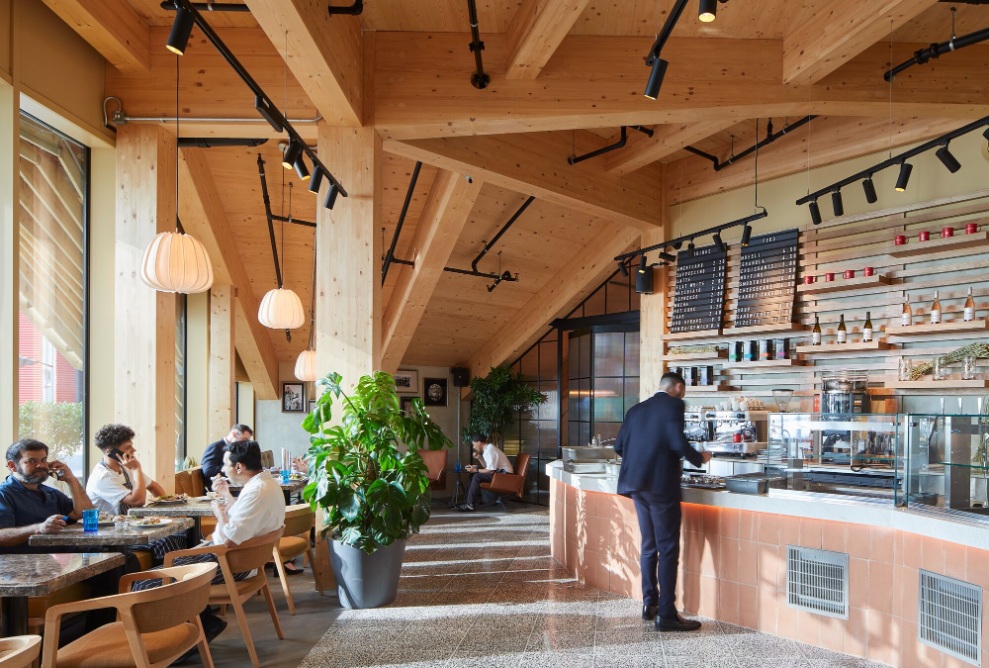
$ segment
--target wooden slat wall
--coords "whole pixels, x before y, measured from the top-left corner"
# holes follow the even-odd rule
[[[716,404],[736,394],[760,398],[773,410],[771,390],[776,387],[794,388],[802,399],[798,408],[809,411],[822,369],[867,369],[874,406],[881,405],[880,397],[964,395],[987,395],[989,389],[963,386],[955,380],[936,382],[927,377],[925,387],[905,389],[884,388],[897,380],[898,361],[901,355],[922,363],[973,342],[989,341],[989,331],[952,331],[952,323],[962,322],[962,311],[968,287],[972,287],[976,302],[976,320],[989,318],[989,190],[963,196],[918,204],[905,209],[837,219],[819,227],[808,226],[801,230],[798,283],[808,274],[823,282],[825,273],[834,272],[836,285],[842,285],[844,269],[853,269],[860,283],[866,266],[873,266],[877,275],[886,275],[889,282],[820,293],[799,285],[794,308],[795,332],[739,334],[726,327],[723,335],[667,336],[663,344],[668,366],[711,364],[721,369],[719,377],[726,388],[720,392],[694,388],[687,390],[694,403]],[[711,353],[700,353],[685,361],[669,353],[671,348],[686,348],[744,340],[789,337],[794,365],[772,367],[730,362]],[[904,295],[909,293],[916,326],[928,322],[934,290],[940,291],[943,325],[934,333],[907,336],[887,335],[886,328],[899,326]],[[734,322],[741,250],[736,243],[730,247],[725,324]],[[909,257],[892,257],[894,236],[906,235],[909,249],[922,247],[917,234],[925,229],[932,236],[926,253]],[[875,339],[888,345],[876,350],[853,350],[859,342],[867,310],[871,313]],[[957,246],[970,241],[967,247],[936,251],[942,227],[953,227]],[[809,345],[815,313],[820,318],[824,347],[811,351],[795,347]],[[840,315],[844,313],[848,336],[848,349],[827,349],[834,342]],[[666,317],[671,315],[676,271],[671,266],[668,271],[669,304]],[[965,238],[965,223],[977,223],[979,233]],[[952,379],[960,379],[960,364],[951,366]],[[982,376],[989,373],[989,360],[980,360]],[[895,402],[885,406],[895,411]]]

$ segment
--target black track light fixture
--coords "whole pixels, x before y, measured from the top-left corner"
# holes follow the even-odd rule
[[[308,187],[308,190],[313,193],[318,193],[323,177],[324,173],[322,169],[318,164],[314,168]]]
[[[188,45],[192,29],[195,23],[195,16],[186,8],[176,3],[177,11],[173,24],[166,43],[166,48],[173,53],[180,56],[183,55]]]
[[[302,153],[302,146],[300,143],[293,139],[284,150],[283,154],[282,165],[285,169],[291,169],[294,167],[295,163]]]
[[[871,176],[870,176],[863,181],[863,189],[868,203],[872,204],[878,202],[878,197]]]
[[[988,142],[989,140],[989,127],[987,127],[987,129],[983,132],[983,136]]]
[[[676,262],[676,256],[662,250],[658,255],[663,260],[672,263]]]
[[[691,238],[688,244],[687,249],[688,251],[693,252],[695,249],[695,242],[693,238]]]
[[[653,59],[651,71],[644,94],[645,97],[655,100],[658,97],[669,63],[657,55]]]
[[[809,209],[811,216],[812,221],[814,225],[820,225],[822,222],[822,218],[817,200],[814,200],[809,203]]]
[[[958,172],[961,168],[961,164],[950,151],[949,148],[948,143],[946,143],[936,151],[935,154],[947,170],[952,173]]]
[[[324,208],[332,211],[339,193],[339,189],[336,183],[331,182],[324,201]]]
[[[678,240],[673,241],[671,245],[676,250],[680,250],[682,247],[682,240],[678,239]]]
[[[907,187],[913,167],[910,163],[904,161],[901,164],[899,174],[895,184],[895,192],[904,192]]]
[[[832,194],[832,204],[835,217],[840,217],[844,215],[843,199],[840,190],[835,190]]]
[[[699,3],[698,19],[702,22],[707,23],[713,22],[716,18],[717,0],[700,0]]]
[[[645,274],[647,270],[647,259],[645,254],[639,255],[639,262],[638,273]]]
[[[713,242],[720,252],[726,252],[727,248],[718,232],[713,233]]]
[[[625,261],[618,261],[618,269],[620,273],[624,278],[629,276],[628,266],[627,268]]]
[[[304,154],[300,153],[300,154],[293,163],[296,173],[301,180],[307,180],[310,178],[310,174],[305,162]]]
[[[743,228],[740,243],[742,247],[748,247],[750,242],[751,234],[751,227],[749,224],[745,224]]]
[[[276,133],[281,133],[283,129],[282,123],[276,116],[272,103],[260,95],[255,95],[255,107],[259,114],[266,120]]]

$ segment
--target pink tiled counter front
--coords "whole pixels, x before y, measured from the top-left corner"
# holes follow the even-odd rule
[[[908,668],[958,668],[971,665],[918,642],[917,624],[918,568],[962,580],[983,587],[983,619],[987,618],[986,600],[989,596],[989,551],[936,537],[929,537],[895,528],[796,516],[800,504],[784,513],[747,510],[684,502],[678,602],[687,613],[713,618],[849,654]],[[640,538],[632,500],[611,493],[582,489],[551,478],[551,546],[553,556],[587,586],[641,599],[638,559]],[[786,603],[787,544],[849,553],[849,620],[816,615],[789,607]],[[983,624],[983,644],[989,639]]]

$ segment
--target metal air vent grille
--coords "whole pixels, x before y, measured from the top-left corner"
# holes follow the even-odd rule
[[[849,559],[848,554],[788,545],[787,582],[787,604],[792,607],[822,615],[844,619],[848,619],[848,579]]]
[[[981,628],[982,590],[979,586],[920,569],[919,576],[918,625],[919,638],[922,643],[938,649],[950,655],[977,666],[981,665]]]

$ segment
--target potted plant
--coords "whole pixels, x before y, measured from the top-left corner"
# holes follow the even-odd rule
[[[492,367],[487,377],[473,377],[470,384],[473,395],[467,430],[467,435],[479,433],[488,435],[493,443],[503,447],[506,429],[518,416],[547,401],[547,397],[523,380],[520,374],[513,376],[508,364]]]
[[[313,410],[301,424],[310,435],[311,446],[307,456],[311,478],[302,495],[313,508],[323,509],[322,535],[329,540],[333,570],[338,584],[341,606],[352,608],[378,607],[394,601],[406,541],[430,516],[431,498],[426,468],[418,452],[422,448],[441,449],[453,444],[430,418],[419,399],[406,414],[402,412],[392,375],[382,372],[362,376],[351,395],[342,390],[340,373],[331,373],[316,382],[323,390]]]

